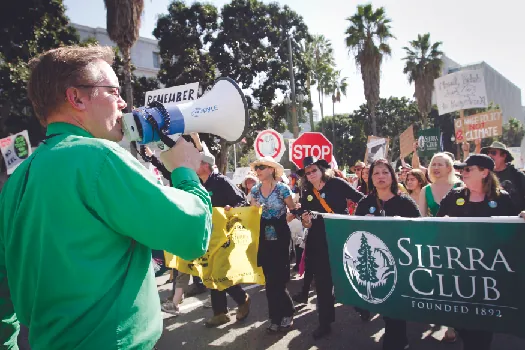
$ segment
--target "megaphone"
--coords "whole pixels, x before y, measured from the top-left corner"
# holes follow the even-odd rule
[[[181,134],[185,134],[193,132],[214,134],[230,142],[237,142],[241,140],[249,123],[249,115],[245,97],[241,89],[232,79],[224,77],[217,80],[212,89],[199,99],[182,104],[162,104],[158,102],[153,103],[149,106],[140,107],[135,109],[130,113],[124,114],[122,120],[124,134],[129,141],[134,141],[143,145],[153,142],[163,141],[164,136],[177,137]]]

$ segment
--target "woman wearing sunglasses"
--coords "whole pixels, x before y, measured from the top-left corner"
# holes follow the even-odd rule
[[[302,216],[303,226],[308,229],[308,235],[306,239],[305,253],[306,259],[306,269],[312,272],[315,280],[319,321],[319,326],[312,335],[317,339],[326,336],[331,333],[331,324],[335,319],[335,312],[332,280],[324,221],[320,215],[314,218],[306,211]],[[327,162],[313,157],[306,157],[303,161],[304,168],[296,172],[303,177],[303,189],[301,199],[301,208],[310,211],[325,213],[348,214],[347,199],[358,203],[364,195],[355,190],[349,183],[342,179],[334,177]]]
[[[266,282],[266,293],[268,304],[270,324],[267,329],[269,333],[289,330],[293,324],[294,304],[286,288],[286,284],[290,278],[290,270],[289,247],[291,239],[291,233],[286,219],[287,209],[294,209],[290,188],[280,181],[285,169],[271,157],[264,157],[251,164],[252,170],[256,173],[260,183],[253,186],[251,190],[251,205],[262,206],[262,211],[258,257],[258,266],[262,267]]]
[[[465,217],[513,216],[519,214],[519,211],[514,205],[508,193],[501,188],[498,179],[494,172],[494,162],[489,156],[482,154],[477,154],[469,156],[464,163],[456,164],[455,168],[463,170],[463,179],[465,186],[451,191],[443,198],[437,216]],[[457,329],[458,334],[463,339],[463,350],[490,350],[493,333],[488,331],[475,330]]]
[[[355,216],[382,216],[391,217],[395,216],[406,217],[419,217],[421,216],[417,206],[413,199],[404,194],[399,194],[397,178],[394,170],[388,161],[384,159],[379,159],[374,161],[370,168],[369,179],[369,194],[360,201],[356,210]],[[399,350],[408,349],[408,340],[406,334],[406,321],[383,317],[385,324],[385,332],[383,340],[383,350]],[[370,315],[368,311],[356,308],[363,318]]]

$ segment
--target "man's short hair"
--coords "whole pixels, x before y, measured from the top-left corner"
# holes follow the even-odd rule
[[[30,75],[27,88],[29,99],[31,100],[35,113],[39,120],[45,124],[47,117],[65,102],[65,93],[68,88],[77,85],[96,85],[102,78],[99,71],[95,68],[94,64],[99,60],[104,61],[111,65],[114,59],[114,50],[110,47],[96,46],[83,47],[77,46],[68,46],[50,50],[29,61]]]

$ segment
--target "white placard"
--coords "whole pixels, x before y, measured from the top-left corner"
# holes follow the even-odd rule
[[[386,145],[387,147],[386,139],[382,138],[383,139],[378,139],[370,141],[367,145],[367,159],[365,160],[368,164],[372,164],[375,160],[383,158],[386,158],[386,151],[387,153]]]
[[[145,97],[145,106],[149,105],[153,101],[158,101],[164,104],[177,104],[184,103],[198,99],[199,82],[193,83],[166,88],[150,91],[146,92]]]
[[[251,168],[249,167],[238,167],[240,168],[236,168],[232,178],[232,182],[236,185],[237,185],[241,184],[244,179],[248,173],[249,173]]]
[[[483,70],[465,70],[449,74],[434,80],[434,85],[439,113],[440,115],[464,109],[477,108],[484,108],[488,107],[488,102],[486,94],[486,90]]]
[[[0,140],[0,147],[4,161],[6,165],[8,175],[12,174],[19,165],[32,154],[32,150],[27,130],[21,132],[7,137]]]
[[[268,129],[259,133],[254,142],[254,147],[255,153],[258,158],[267,157],[272,157],[275,161],[279,162],[283,155],[285,151],[284,139],[282,135],[276,131],[272,129]]]

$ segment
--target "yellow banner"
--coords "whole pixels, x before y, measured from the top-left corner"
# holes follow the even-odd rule
[[[223,290],[233,285],[245,283],[265,284],[264,276],[261,268],[257,266],[257,255],[259,243],[259,234],[262,209],[257,207],[239,207],[226,211],[222,208],[213,208],[213,229],[208,249],[205,255],[198,259],[191,261],[184,260],[165,251],[166,265],[179,271],[201,277],[205,286],[212,289]]]

